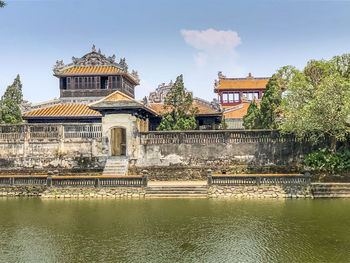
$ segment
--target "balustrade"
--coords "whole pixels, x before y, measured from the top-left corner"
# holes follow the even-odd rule
[[[71,187],[136,187],[147,186],[147,175],[139,176],[74,176],[48,176],[44,175],[30,176],[22,175],[24,176],[8,176],[4,175],[0,177],[0,186],[38,186]]]
[[[229,130],[221,131],[217,130],[218,131],[161,131],[163,132],[157,131],[147,132],[141,133],[141,144],[205,144],[228,143],[263,143],[286,142],[295,142],[297,141],[294,136],[290,135],[281,135],[278,131],[274,130],[261,130],[251,131],[233,130]]]
[[[231,186],[238,185],[277,185],[298,184],[310,184],[310,178],[309,174],[242,174],[238,175],[232,174],[216,174],[212,175],[209,172],[208,177],[208,185],[218,185],[225,186],[233,185]]]
[[[102,138],[102,124],[91,124],[85,123],[87,124],[31,124],[9,125],[0,125],[0,142],[14,141],[25,140],[40,140],[47,139],[51,140],[63,138]]]

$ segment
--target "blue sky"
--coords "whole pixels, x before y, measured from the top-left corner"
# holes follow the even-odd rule
[[[255,76],[269,76],[283,65],[294,65],[300,68],[304,66],[309,59],[331,58],[332,56],[350,52],[350,1],[343,1],[261,0],[257,1],[183,0],[170,1],[160,0],[127,1],[111,0],[25,0],[19,1],[7,0],[7,6],[0,10],[0,91],[1,95],[19,72],[22,78],[24,98],[32,102],[39,102],[59,96],[58,81],[52,74],[52,67],[58,59],[63,59],[68,64],[73,56],[79,57],[90,51],[93,43],[107,55],[116,54],[117,58],[125,57],[130,69],[138,70],[142,84],[136,88],[136,97],[140,99],[156,88],[158,84],[175,79],[177,75],[184,74],[185,86],[197,96],[208,99],[216,97],[213,91],[213,84],[219,70],[225,75],[232,77],[245,77],[250,71]]]

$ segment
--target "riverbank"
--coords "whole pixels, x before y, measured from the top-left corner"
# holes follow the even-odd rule
[[[313,198],[312,189],[312,185],[299,185],[273,186],[269,185],[251,186],[219,186],[217,185],[207,186],[205,181],[184,181],[182,182],[152,182],[146,187],[58,187],[36,186],[4,186],[0,187],[0,197],[39,197],[45,199],[116,199],[118,198],[129,199],[159,198],[164,197],[169,198],[173,197],[192,198],[224,198],[247,199],[260,199],[307,198]]]

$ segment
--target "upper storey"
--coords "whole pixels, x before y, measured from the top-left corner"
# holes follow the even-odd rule
[[[97,51],[94,45],[91,52],[80,58],[72,57],[72,63],[65,65],[62,60],[57,62],[53,69],[54,75],[60,79],[60,98],[65,100],[70,99],[88,98],[97,99],[104,97],[118,90],[133,98],[135,93],[134,90],[135,86],[139,85],[139,79],[137,71],[128,72],[128,67],[125,61],[125,58],[120,59],[119,63],[115,62],[116,57],[115,55],[108,57],[102,54],[100,50]]]
[[[218,75],[219,80],[215,80],[214,92],[218,94],[219,100],[221,105],[226,106],[233,106],[242,103],[242,101],[250,101],[254,99],[257,100],[261,99],[266,88],[266,85],[270,77],[253,77],[250,72],[246,78],[228,78],[224,76],[220,71]]]

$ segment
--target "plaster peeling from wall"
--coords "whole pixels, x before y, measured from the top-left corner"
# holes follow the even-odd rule
[[[164,157],[162,155],[160,159],[163,166],[164,164],[165,166],[179,164],[184,164],[183,159],[182,160],[181,156],[175,154],[171,154]]]
[[[253,155],[235,155],[234,158],[238,159],[238,160],[250,162],[254,160],[255,156]]]

